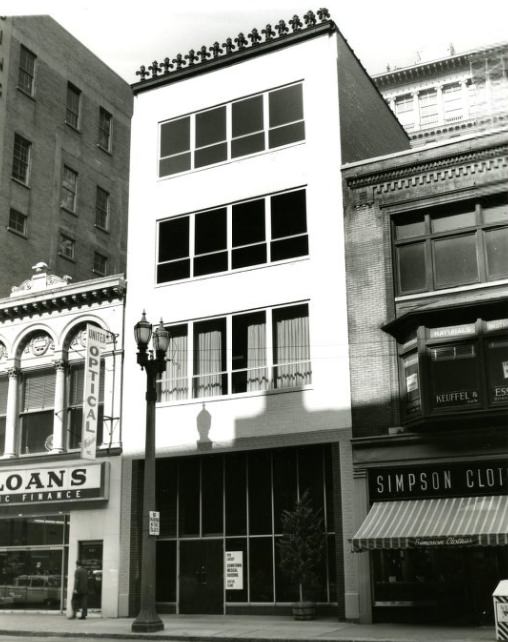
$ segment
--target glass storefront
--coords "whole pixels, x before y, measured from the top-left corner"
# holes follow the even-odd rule
[[[326,552],[320,571],[320,589],[315,601],[336,604],[334,496],[332,478],[332,446],[320,445],[217,455],[161,459],[157,460],[157,508],[161,515],[161,532],[157,545],[157,600],[160,606],[179,603],[179,612],[223,612],[224,605],[236,608],[242,605],[288,603],[298,599],[297,591],[279,571],[277,542],[281,535],[281,511],[294,507],[295,498],[308,489],[315,508],[322,510],[327,540]],[[241,588],[226,590],[223,581],[224,557],[227,551],[241,554],[243,567]],[[177,567],[181,583],[177,586]],[[210,595],[205,594],[205,585]]]
[[[69,519],[68,515],[52,515],[48,516],[33,516],[22,518],[14,518],[0,519],[0,608],[5,609],[63,610],[66,591],[68,549]]]

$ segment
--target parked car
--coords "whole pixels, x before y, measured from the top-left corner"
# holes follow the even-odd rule
[[[12,599],[13,604],[18,605],[42,605],[50,607],[60,604],[61,586],[61,577],[58,575],[21,575],[14,579],[13,586],[5,587],[7,595]]]

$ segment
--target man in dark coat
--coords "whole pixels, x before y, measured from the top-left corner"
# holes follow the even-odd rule
[[[76,563],[76,568],[74,578],[74,586],[71,604],[72,612],[71,618],[75,618],[78,610],[81,609],[81,615],[79,619],[85,619],[87,616],[88,581],[88,572],[79,559]]]

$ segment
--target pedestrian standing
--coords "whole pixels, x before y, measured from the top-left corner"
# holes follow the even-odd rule
[[[86,619],[87,615],[88,585],[88,572],[81,561],[77,559],[74,577],[74,582],[73,593],[71,603],[72,612],[71,619],[76,619],[77,611],[81,609],[81,614],[79,619]]]

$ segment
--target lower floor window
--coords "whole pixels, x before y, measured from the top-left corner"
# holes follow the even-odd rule
[[[308,315],[308,303],[222,317],[169,327],[170,343],[167,354],[167,368],[158,383],[158,401],[169,402],[184,399],[209,397],[246,392],[301,387],[311,383],[311,372]]]

